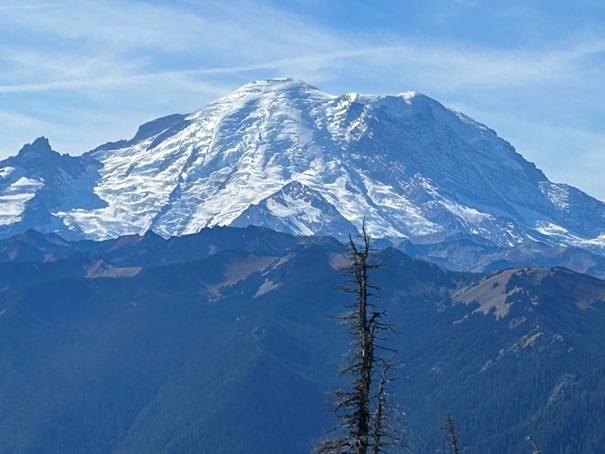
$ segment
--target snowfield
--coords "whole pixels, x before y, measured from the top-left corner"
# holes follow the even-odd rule
[[[451,237],[481,237],[497,246],[513,246],[530,239],[557,245],[577,246],[601,254],[605,253],[605,205],[574,188],[550,182],[544,174],[491,129],[415,91],[385,97],[356,94],[332,96],[299,80],[279,79],[253,82],[189,115],[171,115],[143,125],[132,140],[106,144],[77,158],[53,153],[46,139],[39,139],[0,164],[0,237],[32,228],[73,238],[104,239],[151,230],[165,237],[194,233],[205,227],[256,224],[296,234],[329,234],[341,239],[356,231],[364,219],[375,237],[409,239],[415,242],[436,242]]]

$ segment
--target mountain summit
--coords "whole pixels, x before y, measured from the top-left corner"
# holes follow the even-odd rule
[[[605,204],[568,185],[554,183],[491,129],[421,94],[411,91],[394,96],[349,95],[333,96],[303,82],[287,79],[255,81],[191,114],[164,117],[141,126],[133,139],[105,144],[77,158],[53,153],[42,138],[0,164],[0,237],[32,228],[72,238],[103,239],[151,230],[165,237],[197,232],[204,227],[260,225],[295,234],[326,234],[342,238],[359,227],[364,219],[375,237],[431,244],[454,238],[466,238],[500,247],[511,247],[529,240],[555,245],[576,246],[602,254],[605,249]]]

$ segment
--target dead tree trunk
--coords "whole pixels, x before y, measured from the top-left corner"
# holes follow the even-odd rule
[[[390,417],[397,407],[388,402],[387,386],[393,380],[388,377],[393,367],[393,360],[381,354],[377,356],[375,351],[388,352],[392,355],[396,352],[377,343],[383,340],[378,334],[392,330],[392,326],[381,321],[385,313],[370,300],[376,297],[379,288],[370,281],[371,271],[380,269],[381,265],[374,260],[371,248],[371,238],[363,224],[361,239],[359,246],[349,237],[349,253],[350,265],[345,270],[351,284],[341,290],[355,295],[355,301],[349,306],[350,311],[339,319],[347,325],[347,332],[352,344],[350,360],[340,369],[340,374],[351,376],[352,380],[349,388],[330,393],[334,399],[331,407],[340,422],[331,432],[337,434],[320,444],[315,451],[319,453],[345,453],[366,454],[370,451],[376,454],[386,452],[385,448],[403,445],[401,432],[394,429],[394,424],[390,424]],[[382,373],[377,373],[377,366],[382,367]]]

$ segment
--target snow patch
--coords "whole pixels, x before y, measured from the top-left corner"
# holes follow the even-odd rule
[[[567,211],[570,207],[569,202],[569,189],[563,186],[548,182],[542,182],[538,185],[542,191],[548,198],[557,210],[563,211]]]
[[[283,284],[281,283],[277,283],[272,281],[268,279],[266,279],[261,285],[254,296],[254,298],[256,298],[266,294],[269,292],[274,290],[278,288]]]
[[[21,177],[0,192],[0,225],[9,225],[21,221],[27,202],[33,198],[38,190],[42,188],[44,184],[37,180],[25,177]]]
[[[8,166],[6,167],[0,168],[0,178],[5,179],[9,177],[16,169],[13,167]]]

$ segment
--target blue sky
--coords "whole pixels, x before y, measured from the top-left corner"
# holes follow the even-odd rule
[[[333,94],[356,92],[385,95],[417,90],[488,125],[546,173],[552,181],[572,184],[605,201],[605,48],[605,2],[594,0],[526,0],[522,1],[444,0],[438,1],[368,0],[146,1],[88,1],[0,0],[0,158],[11,155],[40,135],[48,137],[56,151],[77,155],[104,142],[133,137],[139,124],[167,114],[191,112],[251,80],[275,77],[290,77],[303,80]]]

